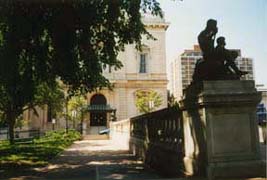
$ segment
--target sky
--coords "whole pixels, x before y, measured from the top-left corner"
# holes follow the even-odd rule
[[[165,14],[165,20],[170,23],[170,25],[166,33],[166,49],[167,61],[168,63],[179,56],[185,49],[192,49],[194,44],[197,44],[197,35],[205,28],[207,19],[217,19],[217,24],[218,30],[217,37],[222,36],[226,37],[226,48],[231,49],[241,49],[242,56],[253,58],[254,62],[254,68],[256,84],[263,84],[267,85],[267,0],[181,0],[159,0],[162,8]]]

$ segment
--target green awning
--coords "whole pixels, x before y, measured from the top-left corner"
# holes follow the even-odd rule
[[[117,110],[113,108],[108,104],[106,105],[88,105],[86,109],[90,112],[96,111],[101,112],[99,111],[111,112]]]

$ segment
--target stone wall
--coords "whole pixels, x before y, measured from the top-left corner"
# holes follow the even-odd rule
[[[130,119],[126,119],[118,122],[111,122],[110,125],[110,139],[112,140],[112,144],[114,144],[122,149],[130,150],[129,149],[129,145],[130,133]]]

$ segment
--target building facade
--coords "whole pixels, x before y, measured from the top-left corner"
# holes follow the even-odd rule
[[[43,131],[55,129],[66,128],[75,128],[79,130],[83,129],[83,133],[88,134],[97,134],[102,130],[108,128],[110,120],[122,120],[142,114],[137,109],[135,104],[136,100],[136,92],[139,91],[147,92],[154,91],[161,96],[162,104],[156,109],[161,109],[167,107],[167,82],[166,62],[165,39],[165,34],[169,25],[163,18],[147,15],[142,19],[147,30],[157,40],[143,38],[141,51],[137,50],[134,44],[126,45],[124,51],[119,53],[118,58],[124,66],[120,69],[116,70],[110,67],[103,70],[104,76],[110,81],[113,86],[113,90],[103,89],[86,95],[87,103],[83,115],[82,122],[74,124],[69,120],[66,121],[65,117],[56,120],[55,125],[49,117],[47,105],[41,108],[37,107],[39,116],[36,116],[33,110],[25,111],[23,115],[23,118],[28,121],[28,129],[39,129]]]
[[[143,20],[149,33],[151,33],[157,40],[143,38],[142,43],[142,50],[140,51],[136,49],[134,44],[126,45],[125,51],[119,53],[118,58],[122,63],[123,67],[116,71],[111,68],[106,68],[104,71],[104,75],[114,86],[113,90],[104,89],[87,95],[88,106],[86,115],[84,116],[83,125],[83,129],[86,129],[87,134],[95,134],[103,129],[107,128],[110,120],[123,120],[140,114],[137,109],[135,104],[136,100],[136,91],[156,91],[161,96],[162,102],[161,106],[157,108],[159,109],[167,107],[167,82],[166,63],[165,40],[165,33],[168,26],[164,19],[158,17],[146,16]]]
[[[177,58],[173,60],[170,64],[170,76],[169,74],[170,80],[169,84],[170,82],[169,88],[170,86],[170,91],[178,101],[182,97],[183,93],[183,89],[184,89],[191,83],[194,70],[196,62],[198,59],[202,58],[202,53],[198,45],[194,45],[193,49],[187,49]],[[237,57],[235,62],[239,69],[243,71],[247,71],[249,73],[248,74],[241,78],[244,80],[253,80],[254,78],[254,71],[253,60],[252,58],[242,57],[240,49],[231,49],[238,52],[238,57]]]

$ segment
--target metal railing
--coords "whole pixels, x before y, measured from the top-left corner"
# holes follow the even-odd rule
[[[39,129],[33,129],[29,130],[15,130],[14,133],[14,139],[16,140],[31,139],[35,138],[39,138],[41,134]],[[9,134],[8,130],[1,130],[0,133],[0,140],[8,140],[9,138]]]

